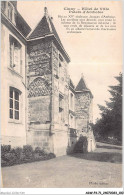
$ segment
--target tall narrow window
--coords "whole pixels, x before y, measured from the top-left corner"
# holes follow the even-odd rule
[[[73,109],[73,94],[71,92],[70,97],[70,105],[72,111]]]
[[[60,121],[63,121],[64,119],[64,110],[63,101],[63,97],[60,93],[59,96],[59,113]]]
[[[62,58],[61,54],[59,54],[59,58],[62,63],[63,61],[63,56]]]
[[[70,116],[71,121],[70,125],[72,129],[73,127],[73,116]]]
[[[63,70],[62,72],[63,67],[62,63],[63,65],[63,56],[62,58],[61,54],[59,54],[59,77],[61,81],[63,77]]]
[[[19,104],[20,100],[20,93],[17,89],[10,87],[9,94],[9,116],[12,120],[13,119],[19,120],[20,116],[19,115],[20,108]]]
[[[15,38],[10,35],[10,67],[12,67],[16,72],[20,73],[21,71],[21,65],[22,59],[21,61],[22,56],[21,58],[22,54],[21,54],[22,52],[21,45]]]

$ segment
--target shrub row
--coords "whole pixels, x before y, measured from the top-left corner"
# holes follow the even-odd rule
[[[52,153],[48,153],[43,150],[39,147],[36,147],[34,151],[32,147],[33,146],[27,145],[23,146],[23,148],[19,147],[13,148],[12,149],[10,145],[2,145],[1,148],[1,165],[2,167],[16,165],[16,164],[20,164],[25,163],[38,161],[51,159],[57,157]]]

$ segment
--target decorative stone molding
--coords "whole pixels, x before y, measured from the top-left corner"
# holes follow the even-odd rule
[[[28,96],[30,99],[30,97],[45,96],[50,95],[51,89],[49,85],[47,84],[45,80],[39,77],[35,79],[29,86],[29,92]]]

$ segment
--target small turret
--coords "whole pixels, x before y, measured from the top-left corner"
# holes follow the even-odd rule
[[[92,102],[93,96],[91,92],[87,86],[87,85],[84,79],[84,75],[82,74],[81,73],[81,78],[75,89],[76,93],[75,98],[76,96],[75,104],[76,106],[75,107],[77,118],[77,127],[79,131],[80,129],[80,132],[85,131],[83,132],[88,132],[88,125],[90,121],[91,123],[92,119]]]

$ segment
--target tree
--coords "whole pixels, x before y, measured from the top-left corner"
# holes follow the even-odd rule
[[[119,84],[115,86],[109,86],[109,91],[111,95],[111,97],[109,101],[106,101],[106,106],[98,105],[99,108],[101,112],[101,118],[97,120],[96,124],[95,124],[93,129],[94,129],[96,135],[100,137],[101,138],[108,138],[108,136],[116,138],[118,141],[122,141],[122,75],[120,72],[119,76],[115,77],[118,80]]]

